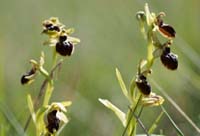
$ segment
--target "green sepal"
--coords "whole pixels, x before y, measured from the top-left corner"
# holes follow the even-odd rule
[[[156,58],[160,57],[162,55],[163,51],[163,49],[162,48],[158,48],[154,50],[153,53],[153,57]]]

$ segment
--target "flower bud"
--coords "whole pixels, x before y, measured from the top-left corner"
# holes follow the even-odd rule
[[[145,22],[146,20],[146,16],[144,12],[145,11],[140,11],[136,13],[136,19],[139,21]]]

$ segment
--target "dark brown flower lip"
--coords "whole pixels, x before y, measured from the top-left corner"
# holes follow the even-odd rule
[[[49,132],[53,134],[55,132],[53,131],[58,131],[59,127],[60,121],[56,116],[57,110],[52,110],[54,111],[49,112],[47,116],[48,123],[46,127],[47,128]]]
[[[71,42],[67,41],[62,41],[64,42],[58,42],[56,45],[56,49],[57,53],[58,53],[62,56],[71,56],[72,52],[73,54],[74,46]]]
[[[162,64],[166,67],[171,70],[176,70],[178,67],[178,59],[176,55],[172,53],[167,53],[169,54],[165,54],[161,55],[160,59],[161,59]]]
[[[51,23],[49,22],[43,24],[43,29],[42,33],[47,33],[49,31],[53,31],[60,32],[61,30],[59,26]]]
[[[150,84],[146,81],[147,82],[142,82],[140,83],[136,82],[137,86],[142,93],[142,94],[147,95],[149,95],[151,92],[151,88]]]
[[[162,35],[167,38],[175,38],[176,32],[172,26],[171,25],[162,23],[163,24],[159,25],[159,30]]]
[[[21,83],[22,85],[27,84],[30,80],[31,79],[27,79],[26,76],[28,75],[23,75],[21,78]]]
[[[43,25],[46,27],[44,28],[48,28],[53,26],[53,24],[51,23],[47,23]]]
[[[148,82],[146,78],[143,74],[140,74],[138,77],[137,81],[136,79],[136,84],[138,88],[141,92],[141,93],[145,95],[149,95],[151,92],[151,86]]]
[[[27,84],[32,80],[34,80],[30,78],[30,77],[35,75],[37,70],[34,66],[30,71],[23,75],[22,74],[21,81],[22,86],[23,85]]]

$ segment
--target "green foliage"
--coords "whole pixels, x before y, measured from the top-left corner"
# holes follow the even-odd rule
[[[37,58],[40,54],[39,50],[43,50],[46,56],[45,68],[50,72],[52,61],[52,49],[46,47],[41,45],[44,37],[40,35],[41,31],[41,22],[49,16],[59,16],[65,25],[76,28],[75,35],[82,39],[81,46],[77,47],[72,57],[63,63],[61,71],[57,73],[58,77],[55,76],[55,89],[51,101],[62,100],[73,100],[73,106],[69,107],[68,114],[70,118],[70,122],[59,135],[73,135],[86,136],[90,135],[105,136],[120,135],[124,128],[118,121],[115,116],[98,102],[97,98],[100,97],[108,99],[122,110],[126,111],[128,107],[128,100],[124,99],[117,83],[115,74],[113,74],[115,67],[119,68],[128,90],[128,84],[131,80],[137,71],[135,67],[139,59],[144,57],[146,51],[144,46],[146,43],[139,34],[138,23],[135,18],[135,14],[138,9],[143,9],[144,1],[124,1],[118,0],[100,1],[88,0],[84,1],[78,0],[61,0],[59,1],[39,0],[33,1],[2,1],[0,5],[1,28],[0,39],[1,48],[0,53],[0,95],[1,103],[4,104],[15,117],[22,128],[23,128],[30,112],[27,103],[27,94],[32,94],[33,101],[37,94],[44,77],[37,76],[31,87],[23,86],[19,85],[19,78],[25,71],[29,70],[29,65],[26,61],[33,58]],[[161,68],[161,64],[159,60],[155,60],[154,70],[151,76],[185,113],[199,127],[199,115],[200,111],[199,106],[200,99],[199,76],[200,61],[199,38],[199,9],[200,1],[196,0],[192,1],[184,1],[180,0],[172,1],[153,0],[155,1],[149,1],[149,6],[157,13],[162,10],[167,14],[165,21],[172,24],[176,28],[177,34],[172,50],[178,54],[180,67],[177,72],[170,72],[166,69]],[[180,116],[179,112],[166,100],[165,107],[169,113],[185,135],[199,135],[198,131],[191,126],[184,117]],[[6,135],[17,135],[11,124],[0,110],[0,132]],[[160,108],[153,108],[154,110],[146,108],[141,117],[141,119],[148,128],[155,119],[151,117],[160,112]],[[176,135],[176,133],[164,115],[154,133],[159,133],[160,129],[167,128],[163,132],[167,135]],[[32,135],[36,128],[31,124],[28,129],[28,135]],[[153,91],[160,93],[159,89],[152,83]],[[143,133],[142,129],[138,127],[138,133]]]

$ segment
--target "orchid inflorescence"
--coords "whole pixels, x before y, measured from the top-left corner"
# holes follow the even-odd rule
[[[41,54],[39,61],[32,59],[31,58],[30,62],[32,66],[30,70],[26,73],[22,75],[21,80],[21,84],[24,85],[30,85],[34,81],[36,76],[38,73],[44,76],[45,78],[44,82],[43,82],[38,96],[35,100],[34,102],[33,102],[30,94],[28,94],[27,98],[29,109],[31,113],[31,116],[35,125],[36,129],[36,135],[39,136],[50,136],[59,135],[59,131],[61,131],[61,126],[63,126],[68,123],[68,119],[66,115],[65,114],[67,111],[66,107],[71,105],[71,101],[57,102],[53,102],[49,104],[50,99],[52,95],[52,91],[54,90],[54,83],[53,81],[54,73],[61,65],[62,59],[58,60],[56,59],[58,54],[61,56],[71,56],[74,50],[74,45],[75,45],[81,41],[77,38],[76,38],[69,36],[75,31],[72,28],[66,29],[64,25],[55,17],[52,17],[47,20],[43,21],[42,26],[43,24],[43,28],[42,33],[47,35],[48,36],[48,40],[44,42],[44,45],[48,45],[53,48],[54,52],[53,57],[53,64],[52,68],[49,73],[44,67],[45,60],[45,56],[43,51]],[[26,130],[30,121],[30,117],[26,123],[25,129],[23,130]],[[39,107],[40,103],[43,95],[43,102],[41,106],[42,107]]]
[[[148,41],[147,48],[147,58],[140,60],[137,70],[137,74],[133,78],[130,84],[129,90],[127,90],[126,86],[118,69],[116,69],[116,74],[123,93],[127,99],[130,103],[129,107],[128,112],[125,113],[118,108],[109,101],[105,99],[99,99],[100,102],[115,113],[122,123],[125,128],[122,135],[123,136],[126,134],[129,136],[136,136],[136,127],[138,123],[143,129],[146,135],[152,134],[152,130],[147,131],[147,130],[139,119],[144,107],[161,106],[164,101],[163,97],[154,93],[150,83],[148,80],[148,76],[151,75],[153,70],[151,69],[155,59],[159,58],[164,66],[170,70],[176,70],[178,67],[178,56],[170,51],[171,46],[173,42],[173,38],[175,38],[176,33],[174,29],[171,25],[165,23],[162,18],[166,14],[163,12],[161,12],[157,15],[149,10],[148,4],[145,4],[144,11],[137,12],[136,17],[139,23],[140,28],[142,35],[143,33],[144,39]],[[158,39],[158,34],[162,35],[166,41],[162,42]]]

